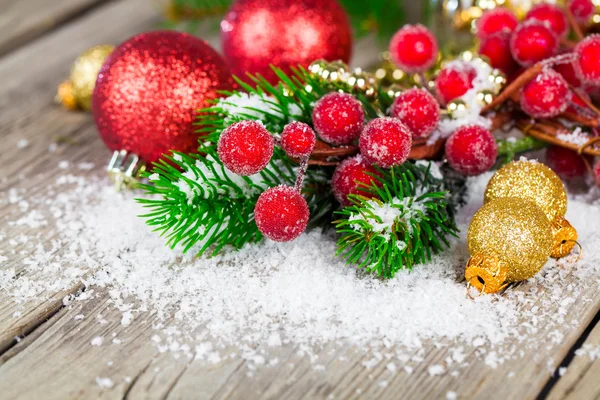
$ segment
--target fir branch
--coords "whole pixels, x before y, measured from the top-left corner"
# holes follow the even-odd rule
[[[411,269],[414,265],[428,261],[431,257],[449,247],[448,236],[456,236],[458,230],[454,222],[455,204],[449,202],[452,198],[440,179],[435,178],[430,171],[432,164],[427,165],[406,163],[388,170],[379,170],[381,176],[372,175],[378,181],[361,189],[366,194],[349,196],[353,204],[336,213],[344,218],[333,222],[340,237],[338,243],[338,253],[349,263],[385,278],[391,278],[399,270],[405,268]]]

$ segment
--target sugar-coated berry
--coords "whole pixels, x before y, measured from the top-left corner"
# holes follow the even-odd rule
[[[547,149],[546,155],[548,166],[562,178],[565,179],[570,179],[584,176],[586,173],[586,166],[582,157],[575,151],[559,146],[552,146]]]
[[[575,69],[575,62],[569,62],[567,63],[560,63],[553,66],[553,67],[558,73],[562,75],[566,82],[575,87],[582,87],[582,82],[579,78]]]
[[[274,148],[274,140],[272,136],[261,123],[254,121],[242,121],[233,124],[223,131],[219,139],[217,149],[219,157],[227,169],[236,174],[244,176],[256,174],[265,168],[269,162],[273,154]]]
[[[539,21],[532,19],[519,25],[513,33],[510,40],[511,52],[514,59],[523,66],[530,66],[540,61],[555,55],[559,46],[559,40],[557,35],[546,25]]]
[[[476,74],[475,70],[466,63],[460,61],[458,62],[453,62],[445,66],[440,72],[436,78],[435,83],[436,94],[442,103],[446,104],[463,95],[474,86],[472,84],[475,73]]]
[[[364,160],[368,163],[375,164],[383,168],[387,168],[404,163],[407,159],[410,153],[412,145],[412,133],[408,127],[395,118],[384,117],[371,120],[364,129],[359,139],[359,148]]]
[[[493,135],[489,130],[477,125],[468,125],[459,128],[453,132],[446,142],[445,149],[445,155],[451,167],[455,170],[467,176],[471,176],[478,175],[488,170],[494,165],[497,155],[497,145]]]
[[[593,0],[570,0],[568,3],[568,7],[578,23],[583,24],[587,24],[593,16],[596,7],[592,1]]]
[[[360,154],[354,157],[346,159],[337,166],[332,178],[332,187],[334,196],[341,205],[348,206],[353,203],[347,198],[349,194],[360,195],[367,197],[371,197],[368,193],[360,189],[376,185],[381,187],[381,182],[373,176],[381,176],[380,172],[370,164],[366,163]]]
[[[568,34],[569,26],[567,18],[562,9],[557,5],[546,3],[539,3],[541,4],[534,5],[526,15],[524,20],[536,20],[545,24],[557,35],[561,38],[563,38]]]
[[[409,128],[414,138],[426,137],[434,131],[440,119],[440,108],[436,99],[427,90],[418,88],[412,88],[401,93],[393,102],[390,113],[393,117],[397,118]]]
[[[574,50],[578,57],[574,64],[579,77],[586,83],[596,86],[600,86],[600,34],[594,34],[588,36],[577,44]]]
[[[518,24],[518,20],[514,13],[508,9],[503,7],[497,7],[493,9],[485,11],[476,23],[476,36],[481,39],[493,34],[500,32],[513,32]]]
[[[351,95],[346,93],[334,92],[327,94],[317,101],[313,109],[312,118],[315,129],[323,141],[333,145],[349,144],[359,137],[364,125],[364,112],[361,102]]]
[[[520,94],[520,102],[521,108],[525,113],[534,118],[551,118],[557,116],[566,110],[570,103],[571,99],[571,92],[566,81],[559,73],[552,69],[545,69],[523,87]]]
[[[308,157],[314,149],[316,142],[316,136],[313,130],[308,124],[296,121],[286,125],[283,130],[280,143],[282,148],[289,157],[298,158]]]
[[[260,195],[255,205],[254,214],[255,221],[260,232],[266,237],[274,241],[281,242],[291,241],[301,235],[306,229],[309,220],[310,214],[307,202],[301,194],[292,187],[283,185],[279,185],[268,189]]]
[[[389,49],[391,58],[393,62],[406,72],[411,73],[417,73],[426,71],[433,66],[438,56],[439,49],[438,44],[434,36],[425,26],[419,24],[417,25],[405,25],[398,31],[394,35],[391,40]]]
[[[497,33],[487,36],[480,41],[479,54],[488,57],[491,66],[498,69],[508,76],[515,72],[519,68],[519,64],[513,58],[510,47],[510,43],[511,33],[507,32],[497,32]]]

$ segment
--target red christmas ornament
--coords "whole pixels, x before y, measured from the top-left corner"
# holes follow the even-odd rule
[[[566,82],[575,87],[582,87],[582,82],[579,78],[575,69],[575,62],[570,62],[568,63],[562,63],[554,65],[554,69],[564,78]]]
[[[475,70],[467,64],[463,62],[452,62],[441,70],[435,81],[435,85],[437,96],[444,105],[463,95],[470,89],[473,87],[472,82],[476,74]]]
[[[301,235],[306,229],[310,215],[308,204],[301,194],[293,188],[285,185],[280,185],[267,190],[260,195],[255,206],[254,213],[255,221],[260,232],[266,237],[274,241],[281,242],[291,241]]]
[[[448,139],[445,146],[445,155],[451,167],[455,170],[465,175],[470,176],[478,175],[488,170],[494,165],[497,155],[497,147],[496,142],[491,132],[481,126],[475,125],[469,125],[458,128]]]
[[[513,32],[518,25],[518,21],[515,15],[508,9],[501,7],[497,7],[493,9],[485,11],[476,23],[476,36],[481,39],[493,34],[500,32]]]
[[[403,92],[395,99],[390,112],[393,117],[397,118],[409,128],[412,133],[413,138],[425,137],[431,134],[436,127],[440,119],[440,108],[436,99],[426,89],[413,88]]]
[[[578,23],[583,24],[587,24],[593,15],[595,11],[595,6],[592,0],[570,0],[568,3],[568,7]]]
[[[600,85],[600,35],[594,34],[586,37],[585,39],[578,43],[574,50],[575,54],[577,54],[578,58],[574,63],[577,74],[585,83],[596,86]]]
[[[298,158],[308,157],[314,149],[316,142],[316,135],[310,126],[305,123],[295,121],[285,126],[281,136],[281,147],[289,157]]]
[[[436,60],[439,52],[438,44],[433,34],[424,25],[405,25],[392,37],[389,50],[392,61],[402,69],[409,73],[416,73],[423,72],[432,67]]]
[[[561,38],[563,38],[568,34],[569,28],[568,21],[564,13],[561,8],[555,5],[547,3],[541,3],[532,7],[530,11],[526,15],[525,20],[537,20],[549,26],[552,31]]]
[[[289,73],[291,68],[300,65],[306,67],[315,60],[322,59],[330,61],[341,60],[347,63],[350,59],[352,47],[352,33],[348,18],[344,10],[336,0],[236,0],[221,23],[221,37],[224,55],[231,68],[233,74],[245,80],[247,73],[260,74],[273,84],[279,81],[275,74],[270,68],[270,63]]]
[[[227,169],[236,174],[244,176],[252,175],[257,173],[264,169],[268,164],[273,154],[274,148],[274,140],[272,136],[261,123],[247,120],[235,123],[224,130],[219,139],[217,147],[219,158],[223,163]]]
[[[559,146],[552,146],[548,148],[546,153],[548,165],[555,172],[563,179],[571,179],[579,177],[583,177],[586,173],[586,166],[582,157],[575,151]]]
[[[332,187],[334,195],[338,202],[344,206],[348,206],[353,203],[348,199],[348,195],[352,194],[370,197],[369,194],[359,188],[374,185],[381,186],[381,182],[376,179],[372,176],[381,176],[378,170],[371,165],[365,162],[360,154],[354,157],[346,159],[337,166],[332,179]]]
[[[533,118],[551,118],[557,116],[566,110],[571,100],[571,93],[567,83],[559,73],[552,69],[546,69],[529,82],[522,88],[520,96],[520,104],[523,111]]]
[[[511,37],[511,52],[515,60],[523,66],[531,66],[537,62],[555,55],[558,49],[559,44],[559,40],[556,34],[548,27],[543,23],[537,20],[533,19],[523,23],[516,28]]]
[[[312,117],[314,126],[321,139],[330,144],[336,145],[349,144],[358,138],[364,125],[364,112],[361,102],[351,95],[346,93],[331,92],[327,94],[317,101],[313,109]]]
[[[233,86],[229,70],[221,57],[205,42],[190,35],[173,31],[158,31],[140,34],[124,42],[111,53],[99,73],[92,99],[92,112],[101,137],[109,149],[133,152],[149,163],[155,162],[164,154],[172,150],[188,153],[198,150],[198,136],[193,125],[198,109],[209,106],[209,100],[219,97],[218,90],[231,90]]]
[[[479,54],[486,56],[489,60],[491,66],[500,70],[506,75],[508,76],[514,73],[519,67],[518,63],[513,58],[510,48],[510,40],[511,34],[508,32],[497,32],[497,33],[487,36],[481,40],[479,51]]]
[[[412,133],[409,128],[397,119],[386,117],[384,118],[377,118],[370,121],[365,128],[359,138],[359,145],[360,151],[364,159],[368,163],[375,164],[383,168],[387,168],[404,163],[407,159],[412,146]]]

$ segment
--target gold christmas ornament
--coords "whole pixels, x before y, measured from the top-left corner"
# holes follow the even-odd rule
[[[70,83],[70,90],[68,90],[67,82],[60,85],[57,97],[65,107],[70,109],[79,108],[88,111],[91,107],[91,98],[95,85],[99,71],[108,56],[113,50],[115,46],[107,45],[99,45],[89,49],[79,56],[75,61],[72,67],[68,83]],[[73,107],[73,100],[75,101],[76,107]]]
[[[574,227],[563,217],[558,216],[552,221],[551,226],[553,237],[553,243],[551,255],[554,258],[561,258],[571,253],[578,239],[578,234]]]
[[[484,205],[474,216],[469,226],[468,233],[468,246],[471,256],[465,272],[465,277],[469,285],[475,287],[484,293],[493,293],[499,291],[509,283],[529,279],[539,272],[550,257],[553,242],[550,223],[540,208],[532,200],[515,198],[500,198],[491,201]]]

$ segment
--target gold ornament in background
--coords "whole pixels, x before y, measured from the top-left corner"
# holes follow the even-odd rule
[[[486,293],[494,293],[503,288],[507,283],[522,281],[530,278],[537,274],[549,259],[553,242],[550,223],[541,209],[532,200],[515,198],[498,198],[487,203],[475,214],[469,226],[468,233],[468,246],[471,256],[465,272],[465,277],[470,285]]]
[[[553,244],[551,256],[558,259],[569,255],[577,242],[578,236],[577,232],[573,226],[563,217],[557,217],[551,222],[551,227],[553,235]]]
[[[409,82],[409,76],[402,70],[395,65],[391,60],[389,50],[384,52],[380,53],[379,60],[380,58],[380,64],[379,68],[375,72],[375,77],[380,85],[385,87],[393,85],[406,86]]]
[[[308,68],[309,74],[323,84],[327,84],[336,89],[344,89],[356,94],[363,94],[368,100],[375,100],[378,93],[378,84],[374,75],[359,68],[351,70],[349,66],[341,61],[336,61],[330,62],[323,60],[317,60],[310,64]]]
[[[90,110],[91,106],[91,98],[95,85],[99,71],[109,54],[114,50],[114,46],[108,45],[99,45],[89,49],[78,57],[73,64],[70,75],[69,80],[62,83],[59,87],[57,96],[57,100],[67,108],[72,109],[77,109]]]

